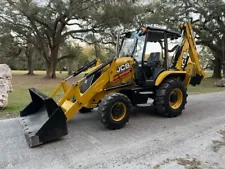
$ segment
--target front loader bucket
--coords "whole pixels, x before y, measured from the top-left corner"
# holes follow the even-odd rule
[[[29,90],[32,101],[31,102],[25,109],[20,112],[20,122],[23,127],[25,135],[25,137],[30,147],[34,147],[49,141],[59,138],[68,134],[66,121],[67,121],[66,117],[64,113],[61,108],[57,105],[55,101],[37,90],[33,88],[29,89]]]

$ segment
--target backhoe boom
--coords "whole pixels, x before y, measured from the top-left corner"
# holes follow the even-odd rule
[[[191,23],[185,23],[180,26],[180,27],[182,31],[182,39],[181,43],[178,47],[178,49],[174,61],[175,59],[175,64],[174,64],[176,68],[177,69],[181,71],[184,70],[188,72],[191,77],[190,82],[193,85],[200,84],[201,80],[205,77],[205,74],[201,67],[197,50],[197,48],[194,35],[192,28]]]

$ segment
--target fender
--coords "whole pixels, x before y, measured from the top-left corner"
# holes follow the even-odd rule
[[[184,75],[184,76],[188,73],[185,71],[165,71],[163,72],[157,77],[155,82],[155,86],[159,86],[163,80],[167,77],[171,75],[174,76]]]

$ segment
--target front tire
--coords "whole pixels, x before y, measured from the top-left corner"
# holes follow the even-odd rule
[[[126,95],[119,93],[112,93],[108,95],[107,95],[104,97],[99,105],[98,110],[101,115],[101,121],[107,128],[112,130],[115,129],[119,129],[125,126],[126,124],[129,120],[131,112],[132,107],[131,103],[129,99]]]
[[[185,106],[187,102],[187,96],[186,88],[183,82],[179,79],[175,78],[170,78],[172,79],[168,79],[163,82],[162,83],[156,91],[155,98],[154,102],[157,113],[166,117],[176,117],[182,114],[182,112],[185,108]]]

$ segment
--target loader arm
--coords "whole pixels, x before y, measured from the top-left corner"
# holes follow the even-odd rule
[[[67,120],[68,122],[85,104],[89,103],[91,98],[97,93],[102,91],[103,90],[105,85],[109,82],[109,72],[107,71],[103,72],[100,77],[96,80],[96,82],[91,85],[84,93],[81,93],[80,88],[83,81],[97,72],[103,69],[111,63],[112,63],[112,60],[109,60],[97,66],[94,70],[87,74],[80,80],[76,83],[71,86],[66,92],[57,104],[64,110]],[[73,103],[70,101],[69,100],[74,97],[77,100]],[[93,107],[96,107],[96,105],[93,105]]]
[[[109,81],[108,71],[105,71],[102,75],[98,80],[98,83],[94,83],[85,93],[80,93],[80,88],[82,81],[86,80],[88,77],[104,68],[112,62],[112,59],[104,63],[100,64],[98,60],[93,60],[78,70],[61,82],[55,90],[50,96],[50,97],[46,95],[34,88],[29,88],[30,95],[32,100],[20,113],[20,122],[23,128],[26,139],[30,147],[34,147],[49,141],[59,138],[68,134],[67,126],[66,122],[72,118],[80,109],[83,106],[91,99],[96,92],[100,92],[103,88],[103,86]],[[66,81],[78,75],[83,72],[88,69],[89,69],[84,77],[76,83],[71,86],[67,85]],[[63,95],[57,103],[54,98],[58,93],[63,88]],[[70,101],[74,98],[76,98],[75,102]],[[92,69],[91,67],[95,65]]]
[[[173,65],[176,69],[182,71],[186,71],[190,78],[186,79],[186,80],[185,84],[190,83],[195,86],[196,85],[200,84],[202,79],[205,77],[205,74],[201,67],[197,50],[195,39],[192,28],[191,23],[185,23],[181,25],[182,35],[182,40],[179,46],[178,47],[174,60]]]

